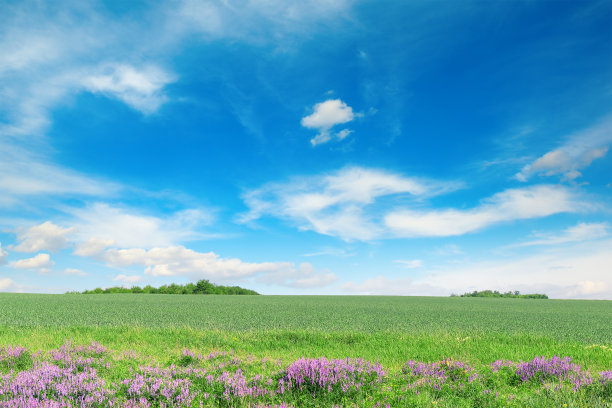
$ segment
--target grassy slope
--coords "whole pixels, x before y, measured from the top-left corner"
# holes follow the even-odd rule
[[[290,360],[301,356],[358,357],[379,361],[389,368],[398,368],[408,359],[431,361],[451,357],[477,364],[487,364],[498,359],[527,360],[536,355],[567,355],[591,370],[610,369],[612,365],[612,332],[609,327],[612,316],[612,302],[468,298],[388,297],[268,297],[140,295],[42,295],[0,294],[0,344],[20,344],[29,348],[44,350],[59,346],[67,337],[80,344],[95,340],[115,350],[133,349],[142,355],[162,362],[185,347],[204,352],[233,349],[238,353]]]

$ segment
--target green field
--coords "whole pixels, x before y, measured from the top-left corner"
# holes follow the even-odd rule
[[[301,357],[358,358],[380,363],[388,372],[399,373],[408,360],[431,363],[450,358],[488,372],[490,364],[497,360],[528,361],[537,356],[569,356],[584,369],[594,373],[612,369],[612,301],[543,300],[486,298],[261,296],[190,296],[168,295],[58,295],[0,294],[0,345],[20,345],[32,351],[58,349],[68,338],[74,344],[100,343],[116,355],[129,351],[134,353],[138,364],[170,364],[177,361],[183,348],[206,356],[212,351],[231,353],[241,358],[289,362]],[[553,406],[560,401],[556,396],[542,397],[533,385],[516,388],[504,383],[497,386],[502,394],[482,406],[522,406],[513,399],[515,394],[529,406]],[[473,396],[457,396],[453,394],[420,393],[404,406],[471,406]],[[571,394],[562,397],[572,406],[609,405],[609,400]],[[287,400],[294,406],[327,406],[328,400],[302,401],[295,396]],[[250,368],[255,372],[270,375],[281,366]],[[370,406],[367,399],[357,405]]]

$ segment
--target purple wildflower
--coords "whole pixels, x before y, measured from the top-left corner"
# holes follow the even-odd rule
[[[312,392],[314,396],[318,392],[328,393],[338,389],[344,393],[358,390],[364,386],[380,382],[385,373],[380,365],[367,362],[362,359],[330,360],[322,357],[317,359],[302,358],[290,364],[286,369],[278,382],[277,392],[281,394],[288,390],[295,390]]]

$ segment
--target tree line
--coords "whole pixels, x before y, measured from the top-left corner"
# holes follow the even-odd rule
[[[237,286],[226,286],[213,284],[207,280],[200,280],[196,283],[190,283],[183,285],[173,283],[169,285],[163,285],[157,288],[147,284],[145,287],[135,286],[128,288],[116,286],[103,289],[98,287],[92,290],[86,290],[82,292],[75,291],[67,293],[80,294],[104,294],[123,293],[146,294],[169,294],[220,295],[260,295],[257,292]]]
[[[459,295],[461,297],[483,297],[506,298],[515,298],[538,299],[548,299],[548,296],[545,294],[522,294],[518,291],[509,291],[502,293],[498,291],[486,290],[481,291],[477,291],[469,292]],[[451,294],[451,297],[458,296],[457,294]]]

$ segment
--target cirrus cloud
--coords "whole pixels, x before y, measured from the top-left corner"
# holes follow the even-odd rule
[[[548,185],[537,185],[526,188],[505,190],[486,199],[477,207],[466,210],[451,209],[435,210],[398,210],[388,213],[384,219],[385,226],[395,235],[399,237],[422,237],[431,236],[440,237],[461,235],[480,230],[499,223],[532,218],[546,217],[554,214],[570,212],[577,212],[584,207],[574,193],[569,189],[562,186]]]
[[[377,200],[383,197],[402,194],[414,197],[423,197],[438,194],[446,190],[456,188],[455,184],[429,181],[407,177],[388,171],[358,167],[347,167],[332,173],[308,177],[296,178],[284,183],[271,183],[246,193],[243,197],[250,211],[240,217],[239,221],[248,222],[266,215],[270,215],[290,220],[303,230],[312,230],[321,234],[338,236],[345,240],[367,240],[379,237],[383,232],[372,214],[367,214],[367,209],[375,204]]]
[[[544,246],[557,245],[575,242],[594,240],[608,236],[609,225],[606,223],[581,223],[568,228],[559,234],[535,234],[536,239],[512,245],[508,247]]]
[[[561,213],[571,213],[588,210],[589,206],[583,202],[577,192],[564,186],[548,185],[537,185],[524,188],[505,190],[485,199],[477,206],[471,209],[413,209],[417,207],[423,208],[423,199],[458,189],[462,184],[417,179],[386,171],[356,167],[347,167],[334,173],[308,177],[296,178],[284,183],[272,183],[246,193],[243,198],[250,211],[240,217],[239,222],[249,222],[267,215],[292,221],[300,230],[311,230],[321,234],[335,236],[345,240],[369,240],[382,238],[440,237],[460,235],[481,230],[496,224],[518,220],[544,217]]]
[[[588,166],[595,160],[605,156],[609,148],[608,144],[612,142],[612,115],[609,115],[594,125],[586,129],[569,136],[564,144],[558,148],[548,152],[538,158],[532,163],[528,164],[518,173],[514,177],[520,181],[526,181],[534,175],[549,176],[561,175],[564,180],[574,180],[582,175],[580,170]]]

